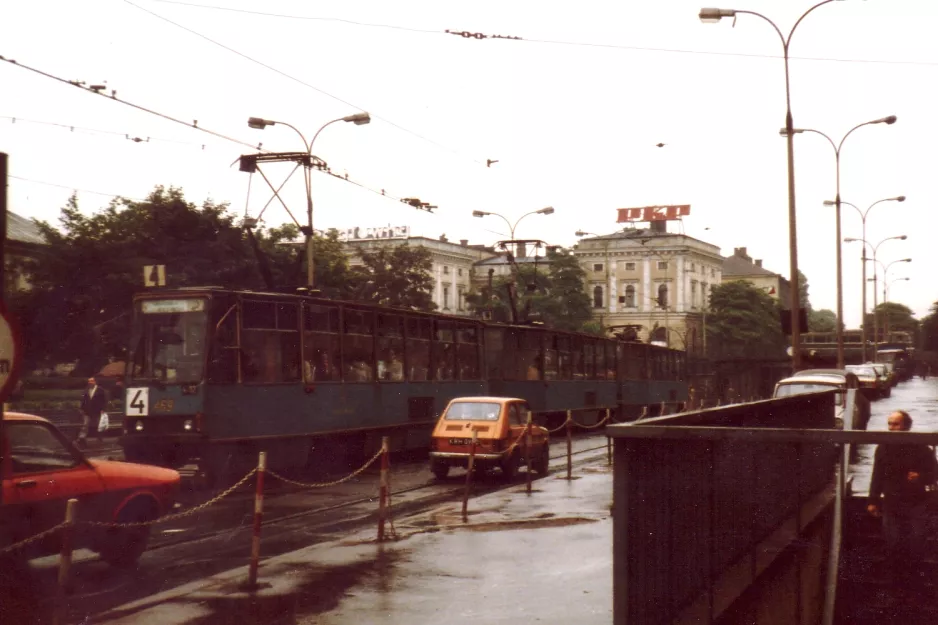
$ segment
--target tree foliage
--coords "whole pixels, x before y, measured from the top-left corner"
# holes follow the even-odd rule
[[[902,331],[909,332],[912,336],[913,344],[918,346],[921,329],[921,323],[914,318],[914,312],[903,304],[892,302],[879,303],[872,313],[867,313],[865,321],[870,329],[877,328],[882,341],[885,330],[894,331]]]
[[[812,332],[835,332],[837,329],[837,320],[836,313],[828,309],[812,310],[808,310],[808,330]]]
[[[731,281],[712,287],[710,297],[710,313],[707,318],[707,330],[711,355],[720,359],[767,359],[784,358],[787,341],[782,331],[779,320],[779,309],[775,300],[748,281]]]
[[[585,273],[573,254],[563,248],[550,248],[547,253],[546,262],[535,267],[529,263],[515,267],[511,275],[501,277],[493,281],[492,289],[484,288],[481,292],[468,295],[466,299],[471,309],[475,311],[490,310],[494,320],[509,323],[536,319],[543,322],[545,326],[558,329],[602,333],[601,328],[591,320],[590,300],[584,289]],[[512,301],[518,318],[512,314]]]
[[[437,308],[431,297],[433,282],[431,274],[432,260],[430,251],[423,247],[415,247],[404,244],[392,247],[379,248],[374,251],[364,251],[360,253],[362,264],[353,269],[350,276],[350,288],[353,299],[371,302],[375,304],[429,311]]]
[[[922,340],[923,349],[932,352],[938,352],[938,300],[932,304],[928,315],[923,318],[921,322]]]

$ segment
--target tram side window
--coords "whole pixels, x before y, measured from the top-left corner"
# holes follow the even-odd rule
[[[396,315],[379,314],[377,328],[378,335],[377,350],[377,365],[379,381],[404,381],[403,317]]]
[[[242,381],[246,383],[270,383],[295,382],[301,380],[300,361],[300,347],[296,304],[278,304],[271,302],[244,301],[242,305]]]
[[[434,379],[441,381],[446,381],[455,379],[454,372],[456,351],[454,341],[454,323],[450,321],[437,321],[434,342],[434,357],[433,364],[435,371]]]
[[[343,352],[345,371],[344,380],[348,382],[370,382],[375,380],[374,359],[373,312],[346,308],[344,312],[345,330],[343,337]]]
[[[604,340],[599,340],[594,342],[595,358],[595,379],[606,379],[606,365],[605,342]]]
[[[544,367],[543,374],[545,380],[554,380],[558,378],[559,358],[558,359],[557,341],[559,337],[552,333],[547,333],[545,339],[544,360],[543,358]]]
[[[584,339],[583,344],[583,375],[585,379],[596,379],[595,360],[595,342],[590,339]]]
[[[225,301],[216,301],[213,305],[213,314],[210,327],[214,334],[211,343],[208,372],[208,379],[209,383],[230,384],[237,382],[238,359],[237,334],[237,318],[236,307]]]
[[[571,337],[572,378],[578,380],[584,379],[585,375],[583,339],[579,337]]]
[[[484,350],[486,371],[487,371],[486,379],[491,380],[502,380],[504,375],[504,348],[505,332],[502,328],[486,327],[484,331]]]
[[[605,340],[606,364],[606,379],[613,380],[617,378],[616,361],[616,342],[611,340]]]
[[[522,367],[522,371],[518,371],[524,376],[519,379],[533,380],[541,380],[542,360],[543,362],[541,341],[543,336],[542,331],[520,331],[519,357]]]
[[[559,379],[568,380],[573,379],[573,361],[571,351],[571,337],[567,336],[557,336],[556,340],[558,363],[558,375]]]
[[[425,381],[429,380],[430,364],[430,340],[432,332],[432,320],[424,317],[406,317],[406,324],[407,333],[406,346],[407,377],[411,381]]]
[[[337,381],[341,380],[339,364],[340,360],[339,321],[339,309],[335,306],[329,306],[307,305],[304,311],[304,352],[303,357],[304,367],[304,379],[306,383],[310,383],[322,381]]]
[[[456,352],[459,380],[476,380],[480,378],[478,334],[478,328],[475,324],[458,323],[456,335],[457,341]]]

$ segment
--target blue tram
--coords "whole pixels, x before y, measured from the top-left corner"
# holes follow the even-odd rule
[[[539,415],[562,418],[567,409],[614,407],[620,419],[637,413],[641,406],[686,399],[685,354],[666,348],[532,326],[501,325],[476,319],[295,295],[207,287],[151,291],[134,297],[132,334],[125,380],[125,434],[122,440],[126,460],[176,466],[195,461],[209,473],[252,465],[259,450],[266,450],[271,467],[351,465],[377,450],[382,436],[389,436],[394,450],[427,448],[434,419],[453,397],[472,395],[514,396],[526,399]]]

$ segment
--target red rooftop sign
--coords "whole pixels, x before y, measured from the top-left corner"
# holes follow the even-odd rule
[[[618,209],[618,216],[617,223],[628,222],[645,221],[649,222],[654,221],[676,220],[682,217],[690,214],[690,204],[686,205],[675,205],[653,206],[634,208],[622,208]]]

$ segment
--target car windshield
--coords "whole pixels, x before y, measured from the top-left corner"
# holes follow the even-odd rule
[[[804,382],[797,382],[788,384],[781,384],[776,388],[775,397],[787,397],[804,394],[834,390],[839,390],[838,386],[831,384]],[[835,396],[835,405],[841,405],[842,397],[842,393],[838,392]]]
[[[496,403],[476,402],[458,402],[450,405],[445,414],[444,418],[447,420],[467,420],[490,421],[497,421],[500,410],[500,404]]]
[[[870,367],[849,367],[848,370],[854,373],[858,376],[869,377],[878,377],[874,369]]]

